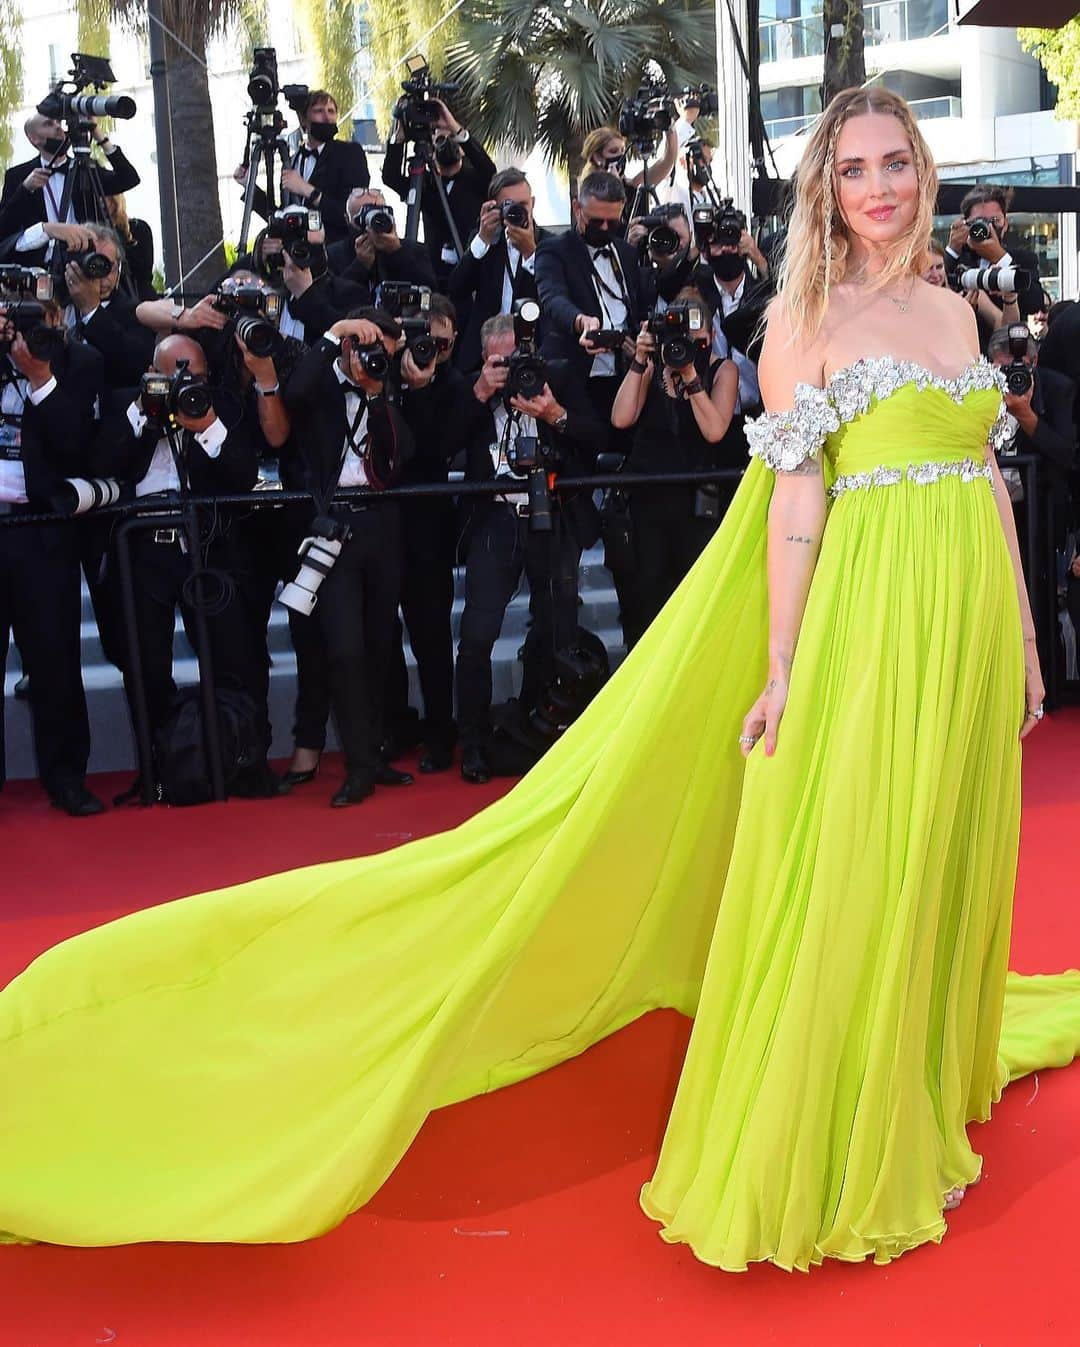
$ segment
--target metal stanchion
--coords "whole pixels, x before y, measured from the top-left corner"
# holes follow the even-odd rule
[[[188,551],[192,569],[193,609],[196,651],[199,672],[204,744],[209,771],[212,797],[216,801],[223,801],[226,797],[223,756],[212,651],[204,603],[205,593],[205,568],[202,561],[200,527],[197,507],[188,501],[183,509],[183,524],[188,542]]]
[[[138,639],[137,619],[130,545],[130,535],[146,523],[136,515],[121,524],[116,533],[117,558],[121,589],[121,597],[128,652],[128,669],[124,672],[130,696],[137,755],[141,805],[148,806],[156,802],[157,784],[153,761],[152,735],[141,652]]]

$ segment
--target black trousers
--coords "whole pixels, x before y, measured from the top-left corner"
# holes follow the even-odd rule
[[[421,735],[429,747],[451,749],[457,735],[453,717],[453,647],[451,623],[453,600],[454,507],[450,500],[421,500],[402,504],[402,569],[400,603],[409,642],[417,664],[424,711]],[[405,738],[416,720],[409,706],[408,674],[404,651],[402,623],[396,621],[386,689],[385,725],[391,739]]]
[[[590,402],[606,427],[608,435],[607,448],[628,458],[632,450],[634,429],[616,429],[610,423],[612,406],[622,378],[616,377],[587,377],[585,383]],[[623,630],[625,644],[629,647],[632,643],[631,634],[642,629],[641,618],[642,603],[639,580],[636,571],[613,564],[605,549],[605,564],[611,575],[619,604],[620,623]],[[613,486],[618,482],[615,477]]]
[[[487,736],[492,695],[492,652],[508,605],[524,571],[530,584],[533,625],[528,638],[520,699],[523,708],[530,709],[554,673],[554,652],[571,644],[577,631],[579,547],[555,515],[556,528],[551,532],[537,532],[506,503],[496,501],[480,508],[467,550],[465,600],[457,662],[458,723],[462,742],[467,746],[483,743]]]
[[[389,503],[348,510],[336,507],[332,514],[347,520],[353,532],[318,591],[316,608],[310,617],[290,613],[290,627],[297,658],[298,683],[294,737],[296,746],[320,751],[324,748],[328,715],[333,713],[349,775],[368,776],[373,781],[383,738],[383,700],[400,590],[400,524],[398,506]]]
[[[151,728],[156,731],[166,720],[177,689],[172,675],[175,620],[178,607],[192,649],[197,649],[195,615],[185,585],[192,573],[191,560],[178,541],[155,541],[155,530],[139,529],[133,534],[131,548],[136,628]],[[234,593],[222,612],[206,616],[214,678],[248,690],[251,660],[238,594]],[[235,569],[235,549],[226,540],[208,549],[205,564],[233,576]],[[129,663],[126,659],[122,669],[129,707],[134,708],[134,690]],[[205,582],[203,593],[213,596],[217,591],[211,582]]]
[[[0,700],[10,637],[14,634],[30,684],[30,706],[39,777],[50,794],[67,783],[84,781],[90,748],[90,733],[82,678],[80,645],[81,601],[79,546],[73,529],[66,525],[29,525],[0,528]],[[3,707],[0,701],[0,785],[5,779]]]
[[[624,636],[628,647],[632,647],[659,613],[713,536],[720,521],[696,518],[693,511],[696,488],[690,487],[644,487],[634,493],[631,502],[634,559],[635,601],[632,607],[623,611]]]

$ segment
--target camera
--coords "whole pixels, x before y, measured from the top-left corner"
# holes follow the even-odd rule
[[[234,330],[251,353],[260,358],[272,355],[280,349],[283,341],[277,327],[282,307],[282,298],[277,292],[265,290],[260,286],[228,277],[218,285],[213,303],[214,308],[231,317]]]
[[[95,280],[104,278],[112,272],[113,266],[112,260],[106,255],[90,248],[82,251],[65,250],[66,261],[74,263],[87,279]]]
[[[274,212],[265,232],[267,237],[281,240],[284,250],[297,266],[307,267],[312,257],[312,246],[308,239],[308,232],[322,229],[321,212],[301,206],[288,206]]]
[[[983,217],[979,217],[970,222],[968,233],[968,241],[978,243],[986,243],[994,236],[995,231],[990,221]]]
[[[82,514],[91,510],[115,504],[120,498],[121,490],[119,482],[114,478],[91,479],[77,479],[65,479],[60,488],[51,498],[50,502],[54,512],[69,516]]]
[[[508,369],[508,376],[503,391],[504,402],[508,405],[511,399],[515,397],[530,399],[540,395],[547,380],[547,365],[537,352],[536,335],[540,317],[540,306],[534,299],[522,299],[515,303],[513,311],[516,350],[501,362]],[[524,467],[532,466],[525,462]]]
[[[251,67],[247,87],[247,94],[252,104],[260,108],[274,107],[278,101],[279,89],[276,50],[272,47],[258,47],[253,50]]]
[[[281,87],[281,92],[291,110],[301,119],[305,116],[310,99],[310,90],[307,84],[287,84]]]
[[[985,293],[1013,293],[1026,289],[1030,283],[1030,273],[1022,268],[999,266],[973,267],[959,270],[956,274],[957,288],[967,291],[981,291]]]
[[[652,142],[657,135],[664,133],[670,128],[674,119],[674,105],[665,91],[641,87],[633,98],[627,100],[621,105],[618,121],[618,129],[621,136],[628,141],[639,144]]]
[[[387,206],[376,203],[368,203],[359,210],[351,219],[351,223],[359,234],[370,233],[390,234],[395,232],[395,222],[393,214]]]
[[[710,164],[706,161],[705,148],[700,138],[695,137],[685,143],[684,150],[687,162],[688,177],[692,186],[697,187],[707,187],[712,181]]]
[[[695,236],[699,247],[703,250],[710,244],[725,246],[737,246],[747,226],[747,218],[743,212],[735,208],[731,198],[723,198],[718,206],[702,206],[694,208],[692,220]]]
[[[529,224],[529,211],[527,206],[521,203],[510,200],[505,200],[499,203],[499,208],[502,222],[504,226],[508,225],[517,228],[527,228]]]
[[[1025,362],[1031,338],[1029,329],[1025,323],[1011,324],[1008,329],[1008,345],[1012,359],[1009,364],[1001,368],[1009,393],[1015,396],[1025,396],[1032,387],[1034,379],[1031,367]]]
[[[681,91],[680,96],[687,107],[699,107],[701,117],[711,117],[717,114],[719,107],[716,90],[705,84],[697,86],[688,86]]]
[[[390,368],[390,359],[382,343],[361,344],[354,337],[346,335],[341,342],[341,350],[348,356],[355,356],[365,374],[376,382],[386,378]]]
[[[0,265],[0,306],[7,321],[13,325],[16,333],[22,335],[31,354],[35,359],[48,361],[62,348],[64,340],[63,331],[45,323],[45,304],[53,300],[54,292],[53,279],[49,273],[41,268],[12,265]],[[2,341],[0,345],[0,356],[8,354],[11,342]]]
[[[429,310],[431,295],[430,287],[403,281],[385,281],[376,286],[374,294],[374,305],[397,319],[406,337],[406,346],[418,368],[426,368],[434,362],[437,354],[437,342],[431,334]]]
[[[295,580],[285,584],[278,597],[280,604],[299,614],[310,616],[316,606],[319,587],[334,565],[344,545],[351,537],[351,530],[348,524],[321,514],[312,521],[310,535],[304,539],[299,548],[300,566]]]
[[[402,83],[403,96],[398,99],[393,108],[393,115],[404,127],[407,139],[417,142],[431,141],[433,128],[440,119],[441,111],[433,99],[442,99],[458,90],[459,84],[434,82],[426,59],[418,53],[406,59],[410,77]]]
[[[655,310],[648,315],[648,330],[657,340],[660,359],[664,365],[674,368],[683,368],[693,363],[697,351],[709,343],[709,328],[704,308],[693,301],[678,301],[669,305],[661,312]]]
[[[211,389],[204,379],[190,371],[186,360],[179,360],[173,374],[164,374],[153,371],[143,374],[140,384],[140,400],[143,413],[149,423],[159,430],[174,418],[183,415],[192,419],[203,419],[214,406]]]
[[[66,80],[58,80],[52,86],[48,95],[35,108],[43,116],[67,123],[83,121],[90,118],[108,117],[124,120],[133,118],[136,113],[136,104],[132,98],[122,95],[83,94],[83,90],[91,86],[98,88],[116,82],[108,58],[76,52],[72,54],[72,66]]]
[[[670,225],[671,213],[657,211],[641,217],[635,222],[644,226],[647,231],[645,246],[651,257],[658,258],[672,257],[678,253],[682,245],[680,237]]]

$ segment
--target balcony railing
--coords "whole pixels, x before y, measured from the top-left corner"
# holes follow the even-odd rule
[[[962,114],[962,99],[952,96],[942,96],[913,101],[909,104],[918,120],[931,120],[951,117],[960,118]],[[820,114],[814,113],[805,115],[765,120],[766,135],[772,140],[796,134],[816,121]]]
[[[865,46],[869,47],[924,38],[947,30],[949,0],[880,0],[864,5]],[[819,13],[787,19],[761,21],[759,28],[762,64],[824,54],[823,16]]]

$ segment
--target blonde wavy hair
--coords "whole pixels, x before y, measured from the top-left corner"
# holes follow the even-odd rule
[[[830,288],[848,277],[852,234],[839,208],[835,161],[836,145],[842,127],[850,118],[869,113],[895,116],[910,141],[919,187],[918,203],[912,223],[887,251],[885,265],[870,284],[875,290],[909,274],[920,277],[931,229],[938,184],[935,162],[908,104],[902,97],[883,87],[845,89],[833,98],[811,134],[796,174],[794,206],[789,225],[778,288],[794,337],[811,341],[820,330],[827,311]]]

